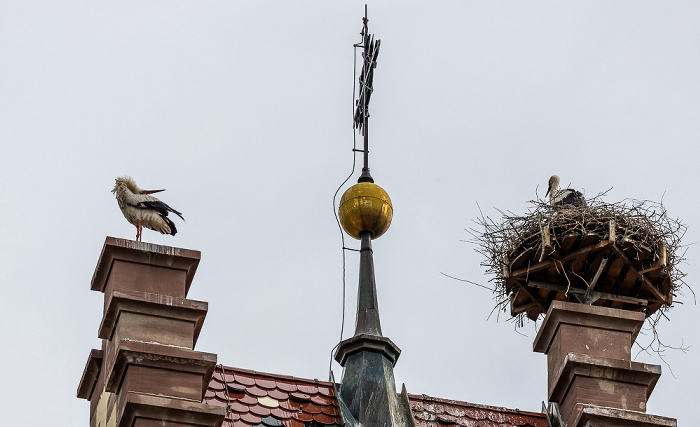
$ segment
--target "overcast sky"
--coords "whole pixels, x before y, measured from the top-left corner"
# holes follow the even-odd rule
[[[353,44],[359,42],[363,1],[4,1],[0,7],[0,270],[2,277],[0,304],[0,419],[3,425],[22,425],[28,413],[55,426],[89,425],[89,404],[74,397],[90,348],[98,348],[103,294],[90,290],[90,281],[106,235],[134,239],[135,229],[123,217],[111,192],[116,176],[131,175],[142,188],[167,188],[160,197],[186,216],[174,238],[145,229],[143,241],[200,250],[203,257],[188,298],[209,302],[209,311],[196,349],[218,354],[219,361],[232,367],[327,380],[330,351],[340,339],[342,304],[342,243],[332,210],[332,195],[352,168]],[[371,168],[375,181],[391,194],[395,220],[387,233],[373,243],[383,332],[403,350],[394,374],[413,393],[539,412],[546,395],[546,356],[531,351],[536,329],[532,322],[517,332],[504,314],[486,320],[495,304],[490,291],[445,277],[442,273],[489,285],[466,229],[480,213],[498,217],[497,208],[522,214],[553,173],[590,196],[613,187],[606,199],[662,199],[670,215],[688,223],[687,245],[699,240],[700,41],[698,1],[488,1],[375,1],[369,4],[370,31],[382,40],[371,105]],[[648,413],[678,418],[680,425],[693,425],[697,421],[699,317],[691,292],[683,293],[659,332],[667,344],[692,346],[690,353],[668,352],[665,356],[676,378],[657,356],[639,355],[638,361],[661,364],[664,373],[650,399]],[[348,253],[346,339],[354,330],[357,254]],[[683,268],[692,287],[700,274],[698,246],[690,246]]]

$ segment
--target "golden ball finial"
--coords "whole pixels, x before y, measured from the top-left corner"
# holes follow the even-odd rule
[[[372,235],[372,239],[376,239],[385,233],[390,226],[393,216],[393,208],[388,194],[382,187],[370,182],[361,182],[349,188],[341,198],[339,208],[339,218],[342,226],[347,234],[359,240],[361,231],[369,231]]]

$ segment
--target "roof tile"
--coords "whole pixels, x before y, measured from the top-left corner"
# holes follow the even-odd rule
[[[243,421],[252,425],[259,424],[261,421],[261,417],[249,412],[241,415],[241,421]]]
[[[217,382],[225,383],[229,383],[234,381],[234,379],[233,374],[227,373],[223,373],[220,371],[218,371],[214,373],[213,379],[219,381]]]
[[[339,411],[338,410],[335,406],[332,406],[328,405],[330,406],[322,406],[322,412],[325,414],[330,416],[335,417],[339,415]]]
[[[278,419],[271,416],[266,417],[262,419],[262,424],[267,427],[282,427],[283,423]]]
[[[280,389],[273,389],[268,391],[268,396],[279,401],[280,400],[287,400],[289,397],[289,393],[284,392],[279,390]]]
[[[294,418],[304,422],[309,422],[313,420],[313,415],[307,412],[302,411],[294,414],[293,417]]]
[[[283,391],[288,392],[293,392],[297,391],[297,387],[296,384],[292,383],[279,382],[278,384],[277,382],[277,388]]]
[[[277,418],[282,419],[288,419],[292,418],[293,414],[293,412],[287,411],[281,408],[273,408],[275,409],[271,409],[271,415]]]
[[[249,376],[240,374],[234,374],[235,380],[238,383],[247,386],[251,386],[255,385],[255,379]],[[229,382],[228,380],[227,383]]]
[[[321,407],[329,405],[330,405],[334,402],[330,399],[319,395],[316,395],[311,397],[311,402],[321,406]]]
[[[239,413],[246,413],[250,411],[249,406],[242,404],[237,401],[235,401],[231,403],[230,407],[232,411]]]
[[[219,381],[214,378],[211,380],[208,389],[210,391],[223,391],[225,387],[224,383]]]
[[[319,391],[317,387],[310,385],[298,384],[297,386],[299,391],[306,394],[310,395],[314,395],[319,393]]]
[[[313,414],[318,414],[322,412],[321,410],[321,406],[312,402],[309,402],[302,405],[303,411],[306,412]]]
[[[323,413],[318,413],[313,415],[314,420],[322,424],[328,425],[333,424],[334,424],[335,418],[327,415]]]
[[[327,397],[331,397],[334,398],[334,392],[332,388],[327,386],[321,385],[319,385],[318,388],[320,394]]]
[[[267,380],[259,378],[256,378],[255,381],[256,385],[261,388],[266,389],[275,389],[276,387],[276,383],[275,381]]]
[[[300,402],[294,401],[290,399],[284,401],[280,401],[280,407],[287,410],[291,412],[295,412],[299,411],[301,404]]]
[[[249,408],[251,413],[261,417],[266,417],[270,416],[271,412],[271,410],[261,405],[256,405]]]
[[[247,388],[246,391],[249,394],[258,397],[262,397],[267,396],[267,390],[265,390],[261,388],[256,385]]]
[[[230,390],[228,391],[245,392],[247,388],[245,385],[244,385],[231,382],[232,383],[229,383],[225,386]]]
[[[237,399],[239,401],[243,404],[247,405],[248,406],[256,405],[258,402],[257,397],[250,395],[247,394],[241,398]]]
[[[290,397],[294,400],[303,402],[310,401],[311,397],[309,394],[298,392],[294,392],[290,394]]]
[[[279,407],[279,400],[271,398],[272,397],[267,396],[258,398],[258,402],[259,404],[268,408],[275,408]]]

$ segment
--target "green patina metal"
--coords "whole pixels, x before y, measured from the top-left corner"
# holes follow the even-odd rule
[[[338,395],[341,413],[346,424],[352,427],[361,426],[374,427],[411,426],[415,425],[405,392],[397,395],[393,368],[400,353],[399,348],[389,339],[382,336],[378,307],[370,233],[365,231],[361,235],[361,247],[358,292],[358,303],[355,336],[341,342],[336,353],[336,359],[344,368]]]

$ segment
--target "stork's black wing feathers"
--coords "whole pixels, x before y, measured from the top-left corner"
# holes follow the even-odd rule
[[[171,231],[170,233],[163,233],[162,231],[152,227],[147,224],[143,224],[142,226],[152,230],[160,232],[163,234],[169,234],[173,236],[177,233],[177,230],[175,225],[173,221],[168,218],[167,216],[163,216],[164,221],[165,220],[169,227]]]
[[[166,217],[164,217],[164,218],[171,230],[171,233],[169,233],[173,236],[176,235],[177,231],[176,227],[173,221]]]
[[[566,189],[567,193],[561,200],[555,204],[561,206],[585,207],[586,203],[585,199],[582,193],[576,190],[570,189]]]
[[[145,201],[140,203],[136,206],[150,208],[156,210],[165,217],[167,218],[168,212],[172,212],[180,217],[184,222],[184,218],[181,213],[172,208],[164,202],[158,201]]]

